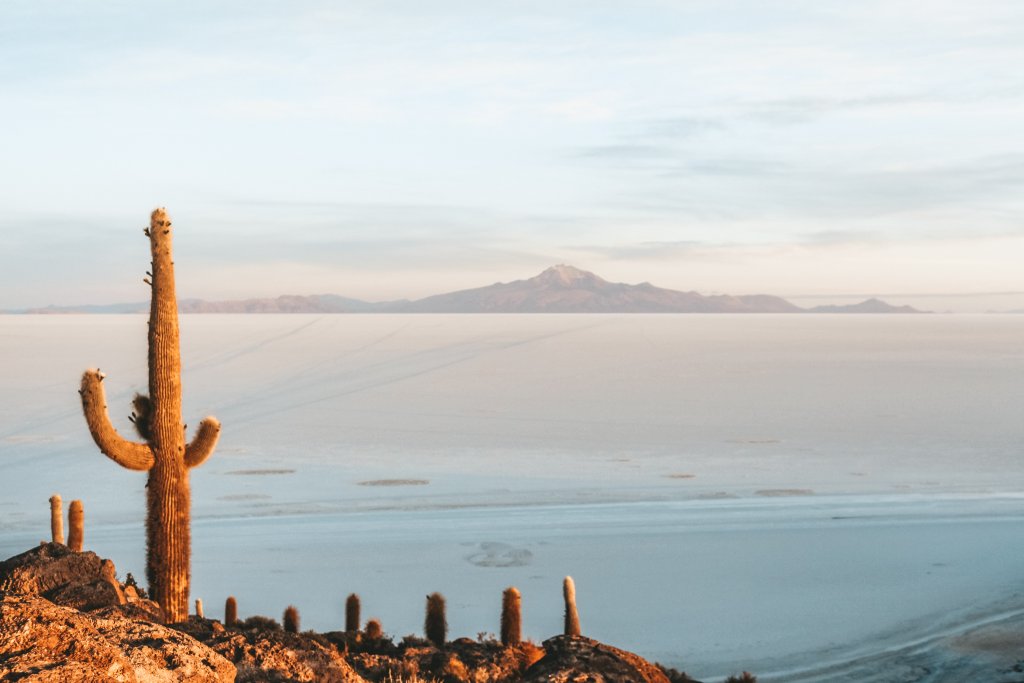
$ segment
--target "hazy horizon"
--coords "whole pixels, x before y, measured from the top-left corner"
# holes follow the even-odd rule
[[[329,292],[372,301],[409,298],[527,278],[556,263],[569,263],[615,281],[705,293],[774,294],[796,302],[843,303],[870,295],[939,312],[1024,309],[1022,185],[1024,181],[1024,74],[1007,66],[1024,61],[1024,6],[1010,1],[824,3],[727,1],[467,2],[303,2],[284,5],[146,1],[140,3],[74,6],[52,0],[16,1],[0,5],[0,98],[7,137],[0,195],[0,309],[145,300],[146,243],[141,231],[152,208],[165,205],[176,223],[179,297],[215,300]]]

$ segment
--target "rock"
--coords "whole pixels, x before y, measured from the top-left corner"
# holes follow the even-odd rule
[[[0,593],[0,680],[29,680],[40,683],[75,681],[119,681],[129,683],[137,683],[134,667],[121,649],[100,634],[89,617],[72,609],[58,606],[38,596]]]
[[[40,595],[67,585],[86,583],[102,579],[102,570],[103,560],[91,551],[78,553],[70,550],[67,546],[53,543],[44,543],[40,545],[0,563],[0,590],[24,594]]]
[[[211,648],[235,664],[238,672],[237,683],[253,683],[286,681],[291,682],[344,683],[368,683],[348,663],[333,645],[325,639],[307,634],[294,634],[276,630],[259,631],[255,630],[242,631],[226,630],[220,633],[211,632],[211,637],[206,642]]]
[[[125,596],[116,580],[113,562],[99,557],[91,551],[76,552],[61,544],[45,543],[0,563],[0,590],[29,595],[41,595],[56,604],[86,611],[125,603]]]
[[[669,680],[661,670],[637,655],[584,637],[558,636],[543,642],[546,655],[530,667],[523,678],[521,683],[669,683]]]
[[[168,683],[189,681],[227,683],[235,680],[235,668],[230,662],[190,636],[161,625],[125,618],[118,606],[87,613],[54,604],[39,596],[0,592],[0,680],[21,680],[43,683],[73,681],[118,681],[128,683]]]
[[[176,681],[202,683],[230,683],[236,679],[236,667],[225,658],[187,634],[161,625],[139,620],[125,618],[118,607],[109,607],[89,614],[100,634],[123,648],[140,682],[167,682]]]

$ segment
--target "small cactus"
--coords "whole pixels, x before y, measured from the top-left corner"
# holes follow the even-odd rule
[[[62,499],[59,494],[55,494],[49,499],[51,515],[51,528],[52,542],[58,544],[64,544],[63,514]]]
[[[353,593],[346,598],[345,615],[345,631],[349,633],[354,633],[359,630],[360,620],[360,599],[357,594]]]
[[[299,633],[300,618],[298,610],[296,607],[290,605],[285,609],[283,617],[283,624],[285,632],[294,633]]]
[[[366,623],[365,634],[367,639],[373,640],[377,640],[383,637],[382,623],[377,619],[371,619]]]
[[[83,551],[84,537],[84,514],[82,500],[72,500],[69,506],[69,523],[68,546],[72,551],[79,552]]]
[[[201,599],[195,599],[195,615],[200,619],[205,619],[203,607],[203,603]]]
[[[563,583],[563,595],[565,604],[564,625],[564,635],[569,636],[581,636],[581,630],[576,604],[575,585],[571,576],[566,576]]]
[[[426,638],[438,648],[442,648],[446,642],[447,626],[445,613],[446,607],[445,599],[442,594],[436,592],[427,596],[425,623],[424,627]]]
[[[514,587],[508,587],[503,594],[500,630],[501,643],[506,646],[512,646],[519,645],[521,641],[521,595],[518,589]]]
[[[226,599],[225,606],[225,612],[224,625],[229,627],[237,625],[237,602],[234,596],[230,596]]]

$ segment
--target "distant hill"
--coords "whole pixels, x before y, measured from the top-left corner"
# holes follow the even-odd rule
[[[922,312],[910,306],[894,306],[876,298],[871,298],[857,304],[847,305],[829,305],[817,306],[806,310],[812,313],[849,313],[896,314],[919,313]]]
[[[531,278],[431,296],[413,301],[369,302],[330,294],[304,296],[296,295],[228,301],[180,300],[179,309],[185,313],[549,313],[921,313],[910,306],[893,306],[877,299],[870,299],[854,305],[801,308],[780,297],[768,295],[703,295],[693,291],[685,292],[660,288],[646,282],[635,285],[609,282],[592,273],[567,265],[556,265]],[[47,314],[74,313],[137,313],[149,311],[149,303],[142,302],[101,306],[54,306],[25,310],[20,313]]]

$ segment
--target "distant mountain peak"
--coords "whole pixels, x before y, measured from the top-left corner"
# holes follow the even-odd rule
[[[570,287],[578,285],[583,281],[595,283],[605,283],[603,279],[593,273],[579,269],[573,266],[565,264],[559,264],[550,267],[531,280],[548,284],[553,284]]]

